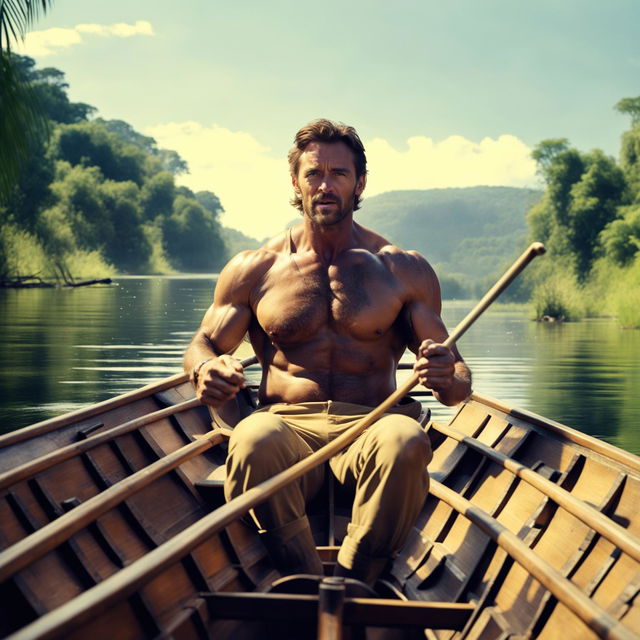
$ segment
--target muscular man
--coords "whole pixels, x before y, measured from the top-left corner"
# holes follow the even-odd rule
[[[470,373],[458,352],[441,344],[448,334],[440,317],[441,301],[438,280],[428,262],[416,252],[400,250],[379,235],[353,221],[366,181],[366,156],[354,128],[320,119],[299,130],[288,158],[295,197],[291,202],[303,213],[301,222],[254,251],[244,251],[231,260],[219,276],[212,304],[185,355],[185,370],[191,372],[199,400],[216,408],[234,396],[245,384],[241,364],[230,355],[247,333],[264,370],[259,390],[260,409],[239,423],[230,439],[225,494],[228,500],[295,463],[347,430],[395,389],[395,369],[407,346],[418,355],[415,366],[420,380],[443,404],[454,405],[471,394]],[[421,406],[415,402],[396,406],[336,457],[328,465],[338,482],[352,489],[354,496],[352,519],[338,555],[336,573],[373,583],[390,557],[404,544],[429,489],[426,466],[431,457],[429,441],[417,421]],[[324,469],[317,468],[250,512],[275,564],[284,573],[321,573],[322,567],[316,552],[305,513],[305,503],[321,486]]]

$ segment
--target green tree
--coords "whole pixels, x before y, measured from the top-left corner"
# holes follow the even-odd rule
[[[175,198],[173,214],[163,222],[163,232],[166,251],[171,261],[178,269],[194,272],[209,272],[219,268],[226,262],[228,256],[224,242],[221,236],[220,225],[212,214],[194,199],[180,195]]]
[[[52,140],[52,152],[56,157],[73,165],[90,166],[95,166],[99,168],[105,178],[118,181],[132,181],[141,186],[144,180],[146,172],[146,156],[142,151],[133,145],[124,143],[115,135],[110,132],[102,125],[96,122],[84,122],[76,124],[59,126]]]
[[[173,204],[176,194],[174,179],[170,173],[166,172],[161,172],[154,175],[145,182],[142,187],[141,194],[144,219],[152,221],[159,216],[164,217],[169,217],[173,211]]]
[[[104,244],[104,256],[121,270],[131,273],[139,273],[147,270],[152,251],[151,244],[143,230],[140,200],[140,191],[134,182],[125,182],[105,181],[101,186],[101,194],[113,228],[113,232]]]
[[[621,266],[626,266],[635,258],[640,248],[640,205],[634,205],[620,208],[619,213],[621,217],[610,222],[600,234],[600,241],[604,249],[605,255],[614,263]]]
[[[640,202],[640,123],[628,131],[623,134],[621,143],[620,160],[620,165],[625,175],[629,188],[631,197],[635,199],[636,202]]]
[[[51,0],[0,0],[0,141],[0,202],[4,201],[11,195],[20,170],[24,165],[34,144],[48,133],[48,124],[39,106],[37,97],[28,83],[23,80],[12,59],[11,50],[11,41],[23,40],[28,29],[42,13],[46,12],[52,4]]]
[[[176,151],[158,148],[156,140],[149,136],[145,136],[136,131],[132,126],[121,120],[103,120],[99,118],[96,121],[104,125],[108,130],[116,135],[125,143],[134,145],[146,153],[155,157],[158,159],[160,170],[167,171],[175,176],[188,172],[188,165],[179,155]]]
[[[630,115],[632,123],[632,127],[634,127],[640,123],[640,97],[633,98],[623,98],[613,107],[618,111]]]
[[[625,197],[626,185],[623,173],[612,158],[607,157],[602,151],[596,150],[585,154],[567,146],[565,141],[543,141],[533,153],[538,160],[540,170],[547,184],[547,190],[542,200],[528,213],[528,221],[533,237],[546,243],[551,253],[569,260],[581,281],[586,278],[599,250],[599,235],[605,227],[617,217],[617,209]]]

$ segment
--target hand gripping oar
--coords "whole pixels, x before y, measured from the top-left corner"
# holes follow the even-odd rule
[[[184,530],[137,561],[53,611],[44,615],[6,640],[27,640],[51,638],[62,632],[68,632],[111,606],[120,599],[129,596],[147,582],[216,533],[274,494],[280,489],[332,457],[358,437],[361,433],[401,399],[418,383],[418,376],[414,373],[406,382],[359,422],[329,444],[284,471],[239,495]],[[545,252],[541,243],[533,243],[486,294],[443,343],[447,346],[452,346],[528,264],[533,258]]]

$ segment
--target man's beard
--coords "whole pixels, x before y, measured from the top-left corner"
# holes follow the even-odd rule
[[[310,211],[305,210],[305,214],[313,221],[318,224],[324,226],[331,226],[337,224],[346,218],[349,214],[353,212],[353,206],[343,205],[339,197],[332,194],[317,195],[312,199]],[[326,214],[319,211],[320,203],[330,203],[336,203],[337,207],[330,213]],[[350,202],[355,202],[355,190]]]

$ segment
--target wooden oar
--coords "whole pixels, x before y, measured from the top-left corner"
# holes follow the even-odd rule
[[[84,440],[72,443],[29,461],[10,470],[0,474],[0,490],[43,471],[57,464],[87,451],[99,445],[110,441],[117,437],[136,430],[144,426],[179,413],[201,406],[200,402],[196,397],[185,401],[136,418],[89,437]],[[257,358],[253,356],[240,361],[244,367],[257,363]]]
[[[274,494],[282,488],[332,457],[355,439],[367,428],[408,393],[419,382],[416,373],[380,405],[347,431],[326,446],[284,471],[239,495],[147,554],[142,558],[55,610],[43,616],[12,636],[10,640],[41,638],[52,638],[63,632],[67,633],[104,611],[121,599],[129,596],[147,582],[219,531]],[[529,247],[456,328],[444,343],[451,347],[492,302],[526,266],[532,259],[544,252],[543,244],[535,243]]]

